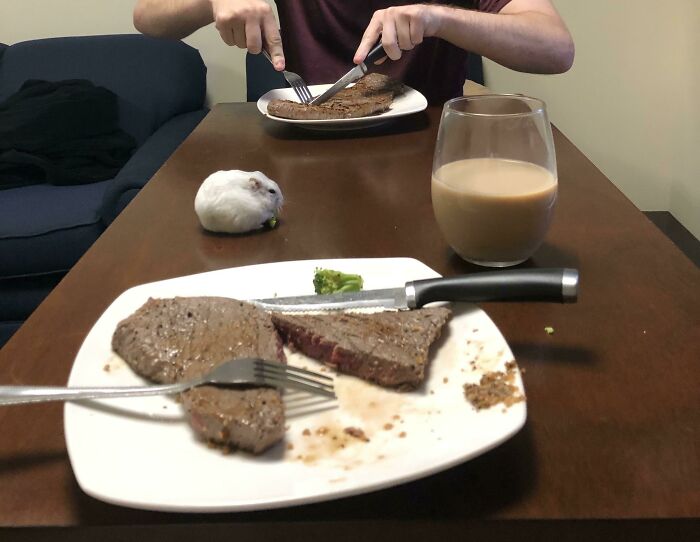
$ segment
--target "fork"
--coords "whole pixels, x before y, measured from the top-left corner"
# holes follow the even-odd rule
[[[247,384],[296,389],[331,398],[335,398],[333,378],[311,371],[279,363],[269,362],[256,358],[242,358],[225,362],[199,378],[173,384],[146,386],[122,387],[51,387],[29,386],[0,386],[0,405],[7,405],[61,400],[68,401],[109,398],[176,394],[201,385],[243,385]]]
[[[308,104],[312,99],[313,97],[305,81],[296,73],[284,70],[282,73],[288,83],[292,87],[302,103]],[[272,65],[272,60],[268,52],[263,47],[262,52]]]

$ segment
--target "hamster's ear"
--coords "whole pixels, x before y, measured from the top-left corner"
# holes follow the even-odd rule
[[[254,177],[249,177],[250,188],[255,191],[259,191],[262,187],[261,181]]]

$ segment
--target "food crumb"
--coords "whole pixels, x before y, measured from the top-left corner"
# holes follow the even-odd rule
[[[105,364],[103,368],[103,372],[104,371],[108,373],[110,372],[111,368],[109,364]]]
[[[379,460],[382,460],[386,457],[382,454],[381,454],[377,456],[378,461]]]
[[[449,380],[448,377],[444,377],[443,379],[443,383],[448,383]]]
[[[359,428],[355,427],[346,427],[343,431],[347,434],[364,442],[369,442],[370,440],[365,434],[363,430]]]
[[[392,416],[392,419],[395,420],[399,420],[400,418],[400,416],[395,414],[395,415]]]
[[[406,436],[406,432],[402,431],[402,432],[398,434],[399,438],[405,438]]]
[[[328,428],[324,426],[322,426],[316,430],[316,434],[320,436],[322,436],[328,433]]]
[[[502,402],[506,408],[518,402],[524,401],[524,397],[513,383],[517,366],[514,360],[506,363],[506,372],[501,372],[497,371],[485,373],[481,378],[479,384],[464,384],[464,391],[466,399],[478,410],[489,408]]]
[[[307,428],[303,430],[302,435],[306,436],[310,436],[311,435],[311,431]]]
[[[545,328],[544,326],[544,331],[549,335],[555,334],[554,333],[554,328],[550,326],[546,326]]]
[[[386,423],[385,425],[384,423],[383,429],[388,431],[389,430],[393,429],[394,425],[390,423]]]
[[[291,451],[292,450],[294,449],[294,445],[292,443],[288,443],[286,447],[286,449]]]
[[[434,393],[434,390],[430,390],[430,394],[433,395],[434,395],[435,391]]]

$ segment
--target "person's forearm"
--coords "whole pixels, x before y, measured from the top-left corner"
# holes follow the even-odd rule
[[[440,25],[435,35],[452,43],[457,46],[489,58],[502,65],[515,70],[536,73],[559,73],[567,71],[573,63],[574,45],[568,30],[549,15],[533,11],[514,14],[492,14],[442,6],[435,6],[439,13]]]
[[[213,22],[212,6],[210,0],[138,0],[134,10],[133,19],[135,28],[141,33],[157,37],[161,37],[181,39],[189,35],[201,27]]]

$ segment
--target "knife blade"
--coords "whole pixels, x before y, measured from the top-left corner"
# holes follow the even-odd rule
[[[312,99],[309,103],[312,105],[318,105],[328,100],[340,91],[356,81],[368,72],[368,65],[385,56],[381,42],[370,51],[364,61],[354,67],[344,75],[328,89],[320,95]]]
[[[488,272],[407,282],[403,287],[321,295],[308,295],[250,300],[265,310],[285,312],[327,311],[371,308],[398,310],[407,310],[419,308],[429,303],[440,301],[482,302],[487,301],[545,301],[572,302],[576,301],[578,290],[578,270],[566,268],[524,269]]]

